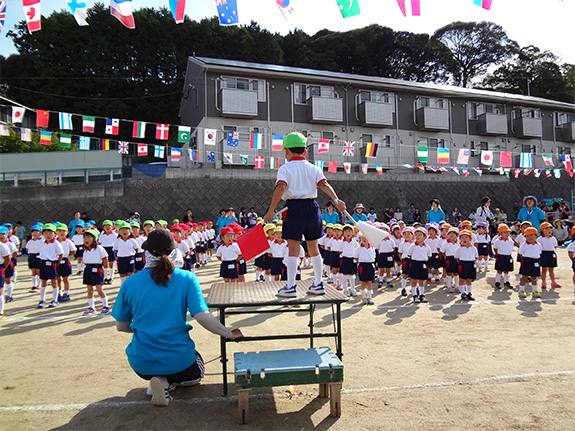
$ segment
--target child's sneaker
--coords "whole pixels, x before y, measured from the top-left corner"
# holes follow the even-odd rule
[[[379,281],[377,286],[378,290],[380,287],[381,289],[383,285],[383,281]]]
[[[340,291],[344,290],[342,286],[343,285],[337,284],[335,285],[334,286],[335,289]]]
[[[308,294],[322,295],[325,294],[325,288],[322,281],[317,285],[313,284],[309,287],[308,292]]]
[[[541,294],[537,291],[533,291],[532,294],[533,298],[541,298]]]
[[[30,288],[29,293],[34,293],[39,292],[40,288],[35,286],[34,286]]]
[[[150,387],[152,394],[151,404],[159,406],[167,406],[172,398],[169,394],[169,385],[167,380],[165,377],[161,377],[155,376],[150,381]]]
[[[527,296],[525,291],[519,291],[519,297],[522,298],[526,298]]]
[[[467,299],[470,301],[475,301],[475,298],[471,295],[473,294],[469,293],[467,295]]]
[[[461,300],[464,301],[468,301],[468,297],[467,294],[463,293],[461,295]]]
[[[54,308],[58,306],[59,304],[59,302],[58,301],[54,301],[54,300],[49,304],[49,308]]]
[[[280,297],[282,297],[293,298],[297,296],[297,292],[296,285],[289,287],[287,285],[279,289],[276,295]]]
[[[353,297],[355,297],[357,294],[355,289],[353,288],[351,288],[350,292],[350,296]]]
[[[500,282],[496,282],[495,284],[495,288],[499,290],[500,288],[501,290],[501,284]]]
[[[402,289],[401,294],[401,296],[405,296],[403,297],[407,296],[407,292],[406,289]]]
[[[547,288],[547,284],[546,283],[542,283],[541,286],[542,289],[546,289]]]
[[[71,299],[69,294],[68,293],[64,293],[61,298],[60,302],[66,302],[71,300],[69,299]]]
[[[363,298],[362,301],[362,305],[366,305],[368,304],[368,300],[367,298]]]
[[[419,298],[420,302],[423,303],[427,303],[428,301],[426,297],[424,296],[426,295],[420,295]]]
[[[6,296],[5,298],[5,302],[8,303],[13,301],[13,297],[11,296]]]
[[[562,287],[559,283],[555,282],[554,281],[551,285],[552,288],[560,288]]]
[[[5,318],[5,314],[4,313],[0,313],[0,320],[4,319]]]
[[[59,293],[57,297],[58,302],[61,302],[62,300],[62,295]]]
[[[90,315],[95,313],[97,311],[94,308],[90,307],[82,314],[86,315]]]
[[[374,305],[374,300],[373,302],[372,298],[368,298],[370,299],[367,299],[367,304],[370,305]]]
[[[40,309],[45,307],[46,306],[46,302],[44,301],[40,301],[37,306],[37,308],[39,308]]]
[[[101,314],[105,314],[106,315],[110,313],[110,311],[109,307],[105,306],[102,309]]]
[[[77,276],[82,275],[83,275],[83,271],[79,270],[80,271],[77,271],[76,275],[79,275]]]
[[[418,303],[420,302],[420,298],[418,296],[414,295],[413,297],[413,301],[414,303]]]
[[[509,283],[511,282],[505,282],[504,285],[506,288],[512,288],[511,284]]]
[[[387,283],[387,287],[389,288],[393,288],[393,285],[391,281],[388,281]]]

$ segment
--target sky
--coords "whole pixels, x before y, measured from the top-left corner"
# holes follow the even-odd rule
[[[374,24],[390,27],[395,30],[431,34],[437,29],[454,21],[491,21],[501,25],[509,37],[523,46],[534,45],[543,50],[549,50],[559,57],[559,63],[575,63],[575,32],[573,28],[575,21],[575,0],[494,0],[490,12],[472,4],[474,0],[421,0],[421,17],[409,16],[409,0],[407,17],[403,17],[396,0],[358,0],[362,11],[359,16],[343,19],[334,0],[290,0],[295,12],[286,22],[276,4],[276,0],[237,0],[240,24],[249,24],[253,19],[262,27],[274,32],[285,34],[297,28],[311,35],[325,28],[335,31],[346,31]],[[0,35],[0,54],[5,56],[16,52],[10,38],[5,35],[19,21],[25,18],[20,0],[8,0],[5,26]],[[186,15],[195,20],[216,15],[215,0],[186,0]],[[54,10],[67,9],[66,0],[41,0],[42,16],[48,16]],[[167,6],[167,0],[133,0],[133,9]],[[125,28],[118,22],[118,31],[131,31]],[[94,5],[95,0],[86,0],[88,8]]]

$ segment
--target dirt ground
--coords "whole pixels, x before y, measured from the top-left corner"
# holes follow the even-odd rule
[[[0,430],[84,430],[277,429],[300,430],[308,429],[465,430],[575,430],[575,306],[571,266],[565,249],[559,249],[558,280],[564,288],[543,291],[541,300],[519,300],[516,290],[493,291],[493,269],[474,283],[475,303],[461,303],[456,295],[447,295],[444,288],[433,284],[427,288],[429,304],[414,305],[399,296],[399,289],[381,289],[374,294],[375,306],[362,307],[360,297],[353,298],[343,309],[344,389],[342,395],[342,417],[330,418],[328,399],[317,398],[317,386],[299,386],[292,398],[285,387],[253,391],[250,400],[251,419],[249,425],[236,425],[237,396],[232,383],[228,397],[222,396],[219,338],[197,325],[191,333],[207,364],[205,380],[197,387],[177,389],[168,408],[150,406],[145,383],[130,369],[124,351],[132,335],[116,332],[112,316],[84,317],[85,291],[79,276],[72,276],[72,301],[53,309],[35,309],[39,296],[28,293],[30,276],[21,258],[13,302],[6,305],[6,318],[0,322]],[[290,329],[306,333],[307,313],[295,313],[236,316],[227,321],[248,335],[277,333]],[[308,347],[304,340],[228,343],[231,369],[233,351],[253,351]],[[217,279],[218,264],[214,261],[197,272],[205,294]],[[331,328],[331,311],[326,307],[317,311],[318,330]],[[112,304],[120,286],[118,281],[106,288]],[[321,339],[320,344],[335,348],[332,339]],[[512,285],[519,285],[512,275]]]

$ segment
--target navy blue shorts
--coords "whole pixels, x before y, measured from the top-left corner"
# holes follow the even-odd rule
[[[238,266],[237,261],[222,261],[220,267],[220,277],[230,279],[236,279],[239,277]]]
[[[267,257],[267,253],[265,253],[259,256],[254,260],[254,264],[256,268],[259,268],[263,269],[264,262],[265,258],[266,255]]]
[[[331,254],[330,259],[330,267],[335,268],[339,268],[341,264],[340,254],[339,251],[333,251],[329,254]]]
[[[247,272],[247,265],[244,259],[243,258],[239,260],[238,265],[238,269],[239,275],[245,275]]]
[[[427,261],[410,260],[409,271],[409,277],[413,280],[427,280],[428,276]]]
[[[134,257],[135,259],[135,270],[139,271],[143,270],[145,265],[145,261],[144,254],[140,252],[138,253],[136,253]]]
[[[11,278],[14,274],[14,265],[12,261],[10,261],[8,267],[5,268],[4,278]]]
[[[446,256],[445,259],[445,264],[446,270],[448,274],[458,274],[459,272],[458,263],[454,256]]]
[[[519,273],[524,276],[536,277],[540,277],[541,273],[539,259],[523,257],[520,268]]]
[[[495,265],[495,269],[496,271],[505,272],[512,272],[514,269],[514,261],[512,256],[510,255],[498,255],[496,256]]]
[[[103,268],[101,264],[86,264],[83,274],[83,284],[93,286],[98,285],[102,285],[104,280],[104,272]]]
[[[197,259],[195,254],[195,250],[190,252],[190,261],[191,265],[195,265],[197,263]]]
[[[319,206],[314,199],[291,199],[286,202],[288,209],[285,213],[283,225],[282,238],[301,241],[303,236],[306,241],[316,240],[322,237],[323,231],[321,215]]]
[[[18,262],[17,258],[12,257],[11,260],[12,263],[14,268],[17,266]]]
[[[357,264],[354,259],[355,258],[347,257],[342,257],[340,260],[340,270],[339,272],[344,275],[353,275],[357,274],[358,269]]]
[[[411,260],[410,258],[409,258],[402,259],[401,263],[402,267],[402,274],[407,275],[409,275],[410,271]],[[427,275],[426,278],[427,280]]]
[[[118,257],[117,260],[118,273],[121,275],[124,274],[133,273],[135,270],[135,257],[133,256],[129,256],[125,257]]]
[[[40,267],[40,280],[53,280],[57,278],[57,271],[58,261],[41,260]]]
[[[488,256],[489,252],[489,243],[477,243],[477,248],[479,257],[480,256]]]
[[[439,268],[445,268],[447,267],[446,260],[444,256],[440,254],[439,257]]]
[[[213,239],[208,241],[208,249],[214,249],[215,247],[215,241]]]
[[[369,281],[373,281],[375,274],[374,267],[373,263],[362,262],[358,264],[359,279],[360,281],[365,282]]]
[[[204,253],[205,251],[205,246],[203,242],[201,242],[196,248],[196,253]]]
[[[37,253],[33,253],[35,254],[29,254],[28,257],[28,265],[29,269],[39,269],[40,267],[40,261],[38,258],[39,254]]]
[[[285,270],[285,266],[283,263],[283,258],[280,257],[278,258],[271,257],[271,275],[281,275],[284,270]]]
[[[553,268],[557,267],[557,256],[555,252],[556,251],[542,251],[540,261],[540,266],[543,268]]]
[[[3,267],[1,267],[0,270],[0,288],[3,288],[5,283],[5,281],[4,272],[5,272]]]
[[[460,261],[458,267],[458,271],[460,279],[468,279],[475,280],[477,275],[475,261]]]
[[[394,248],[393,255],[394,261],[397,262],[401,262],[402,260],[399,254],[398,248]]]
[[[323,261],[324,265],[330,266],[331,260],[331,251],[324,249],[323,257]]]
[[[440,257],[439,253],[432,253],[431,257],[428,261],[428,267],[431,269],[438,269],[443,267]]]
[[[71,275],[72,271],[72,267],[70,262],[68,258],[63,258],[58,265],[57,272],[58,272],[58,276],[63,277],[67,277]]]
[[[115,253],[112,245],[108,247],[103,247],[106,251],[108,255],[108,262],[113,262],[116,260]]]
[[[393,254],[393,252],[389,252],[387,253],[379,253],[377,257],[377,262],[378,268],[393,268],[395,264]]]
[[[81,258],[82,258],[83,254],[83,245],[76,245],[77,249],[74,256],[75,256],[76,259]]]

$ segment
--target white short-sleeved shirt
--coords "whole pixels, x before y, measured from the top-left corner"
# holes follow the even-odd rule
[[[182,255],[185,257],[189,254],[190,250],[189,245],[183,240],[177,244],[177,249],[181,251]]]
[[[455,256],[455,252],[459,246],[458,242],[454,243],[453,243],[449,241],[445,241],[440,250],[445,256]]]
[[[392,234],[391,238],[394,242],[394,247],[399,249],[399,247],[404,240],[403,237],[396,237],[393,235]]]
[[[116,234],[112,232],[110,232],[110,234],[103,233],[99,235],[99,243],[104,247],[113,247],[117,239],[118,238]]]
[[[352,239],[352,240],[348,242],[344,240],[343,242],[342,240],[341,255],[343,257],[354,258],[356,249],[359,247],[359,243],[354,239]]]
[[[84,264],[102,264],[103,259],[108,257],[108,253],[106,251],[102,246],[99,245],[94,248],[90,249],[84,249],[82,259]]]
[[[118,257],[127,257],[134,256],[139,248],[138,244],[133,238],[129,238],[125,241],[120,237],[118,237],[114,244],[114,251],[116,251]]]
[[[515,241],[518,245],[519,246],[524,243],[526,242],[525,236],[521,233],[516,236]]]
[[[358,261],[360,263],[373,263],[375,260],[375,249],[372,247],[365,247],[361,245],[355,250],[355,257]]]
[[[0,243],[0,257],[3,258],[8,257],[10,256],[10,252],[8,248],[4,243]],[[1,262],[0,262],[1,265],[3,263]]]
[[[433,254],[434,253],[438,253],[442,242],[441,238],[437,237],[435,238],[426,238],[425,242],[431,249]]]
[[[16,247],[11,241],[7,240],[4,243],[4,244],[9,250],[11,256],[15,253],[17,253],[17,249]]]
[[[40,247],[43,240],[40,238],[36,239],[33,239],[29,240],[26,244],[26,248],[29,254],[38,254],[39,252]]]
[[[194,252],[192,251],[196,248],[195,244],[192,239],[191,236],[189,236],[183,240],[188,245],[190,252]]]
[[[287,186],[282,196],[282,200],[297,199],[313,199],[317,198],[317,189],[326,179],[322,170],[309,162],[303,157],[293,157],[288,163],[281,166],[278,171],[276,184],[282,183]]]
[[[77,249],[76,247],[70,239],[66,238],[64,238],[64,240],[60,242],[63,252],[63,257],[66,258],[72,253],[75,253]]]
[[[142,244],[146,241],[146,237],[143,235],[139,235],[136,237],[134,237],[134,239],[138,245],[138,251],[136,252],[140,253],[144,251],[143,250],[141,247]]]
[[[341,252],[342,251],[343,243],[343,237],[339,239],[333,238],[331,239],[330,244],[329,246],[331,251]]]
[[[470,247],[460,246],[455,250],[455,252],[454,257],[457,259],[461,261],[475,261],[478,257],[478,252],[476,247],[472,245],[468,246]]]
[[[432,255],[432,251],[430,247],[425,242],[422,247],[416,243],[412,243],[407,253],[411,258],[412,260],[417,261],[427,261]]]
[[[82,246],[83,244],[83,235],[81,234],[74,234],[72,238],[72,242],[77,246]]]
[[[477,243],[480,244],[486,243],[490,243],[491,242],[491,238],[489,234],[485,233],[487,234],[476,234]]]
[[[537,242],[542,245],[542,250],[545,251],[553,251],[557,248],[558,244],[556,238],[552,236],[550,237],[542,237],[542,236],[538,238]]]
[[[282,240],[282,242],[278,242],[275,240],[271,242],[270,247],[270,252],[274,258],[283,258],[285,254],[285,249],[289,248],[288,247],[287,242],[288,241]]]
[[[20,242],[17,236],[13,235],[11,235],[8,237],[8,241],[10,241],[17,249],[20,244]]]
[[[398,250],[399,254],[400,252],[401,258],[405,258],[408,256],[409,250],[411,246],[414,243],[403,241],[399,246]]]
[[[44,260],[54,261],[58,260],[58,256],[63,254],[62,245],[54,238],[51,242],[47,243],[44,239],[40,248],[39,259]]]
[[[567,250],[569,252],[575,253],[575,241],[572,242],[568,245]]]
[[[524,242],[519,248],[519,254],[524,257],[527,258],[539,259],[541,256],[542,247],[540,243],[537,242],[533,244],[530,244],[526,242]]]
[[[381,253],[392,253],[395,247],[395,242],[391,237],[387,237],[379,243],[378,250]]]
[[[241,251],[237,243],[234,242],[227,246],[223,244],[217,249],[216,256],[221,258],[222,261],[236,261],[239,257],[241,255]]]
[[[512,255],[514,247],[515,246],[514,241],[510,238],[504,240],[500,237],[496,237],[493,242],[493,247],[496,251],[498,255],[503,255],[508,256]]]

